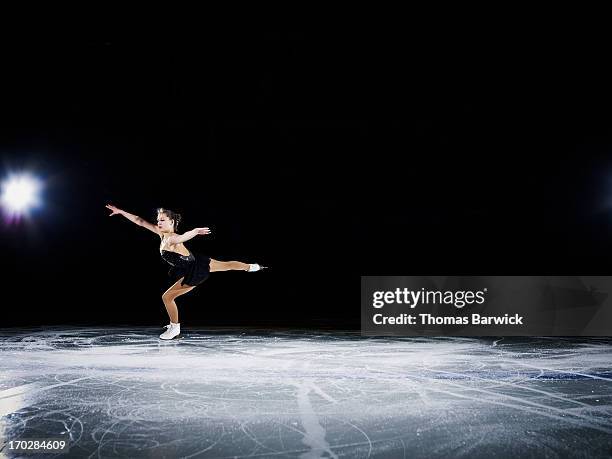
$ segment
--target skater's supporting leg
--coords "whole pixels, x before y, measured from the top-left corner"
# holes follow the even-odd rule
[[[195,286],[182,286],[180,285],[183,279],[182,277],[174,284],[162,295],[162,299],[167,311],[170,318],[170,322],[175,323],[179,323],[178,318],[178,309],[174,300],[178,297],[192,290]]]

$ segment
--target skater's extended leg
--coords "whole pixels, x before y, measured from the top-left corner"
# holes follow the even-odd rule
[[[209,264],[210,268],[210,272],[236,270],[249,271],[249,264],[237,261],[220,261],[211,259]]]

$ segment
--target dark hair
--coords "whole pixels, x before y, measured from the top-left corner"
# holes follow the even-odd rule
[[[174,229],[175,233],[178,230],[178,226],[181,220],[182,220],[182,216],[178,213],[168,209],[163,208],[159,207],[161,208],[157,208],[157,214],[162,213],[166,215],[170,220],[174,220]]]

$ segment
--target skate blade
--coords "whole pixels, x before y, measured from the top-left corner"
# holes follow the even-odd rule
[[[171,341],[181,339],[183,338],[183,335],[181,334],[178,335],[172,338],[168,339],[158,338],[162,341]]]

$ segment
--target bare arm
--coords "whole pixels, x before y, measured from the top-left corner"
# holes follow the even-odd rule
[[[170,236],[167,240],[168,244],[179,244],[187,241],[198,235],[205,235],[211,233],[208,227],[203,228],[195,228],[180,235],[176,235]]]
[[[117,215],[118,214],[123,216],[132,222],[149,230],[161,236],[161,234],[156,226],[152,224],[140,217],[129,213],[109,204],[105,206],[113,212],[109,216]]]

